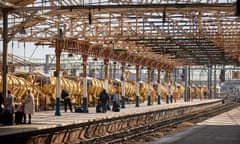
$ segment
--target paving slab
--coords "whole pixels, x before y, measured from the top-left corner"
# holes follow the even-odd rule
[[[205,100],[201,101],[197,99],[191,102],[184,102],[183,100],[179,100],[175,103],[169,104],[163,103],[159,105],[155,102],[153,105],[147,106],[147,103],[144,103],[140,104],[140,107],[135,107],[135,104],[128,104],[127,103],[126,108],[120,110],[120,112],[116,112],[108,111],[105,113],[96,113],[96,111],[95,107],[90,107],[88,113],[79,113],[65,112],[61,109],[61,116],[55,116],[55,111],[47,111],[35,112],[33,116],[32,117],[32,124],[26,124],[14,125],[6,126],[0,125],[0,136],[8,135],[11,134],[15,134],[23,132],[31,131],[35,131],[44,129],[60,127],[69,125],[78,124],[91,121],[96,121],[98,120],[110,118],[136,114],[147,112],[155,111],[157,110],[168,109],[186,106],[195,105],[203,103],[208,103],[216,101],[219,101],[219,99]]]

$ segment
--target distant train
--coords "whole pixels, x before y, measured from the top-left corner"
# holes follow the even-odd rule
[[[41,107],[41,109],[50,109],[47,107],[54,107],[55,103],[56,91],[56,78],[52,76],[47,76],[43,74],[39,73],[34,73],[16,72],[8,76],[8,87],[13,93],[17,97],[17,101],[20,101],[26,94],[28,88],[32,89],[33,93],[36,98],[37,107]],[[82,103],[83,90],[83,78],[81,77],[65,76],[61,78],[61,89],[66,89],[70,91],[70,95],[74,104],[79,105]],[[105,83],[103,79],[99,79],[95,78],[87,77],[87,90],[88,96],[87,98],[89,106],[95,105],[98,101],[100,92],[103,90]],[[140,104],[147,100],[148,95],[150,94],[150,99],[152,103],[157,100],[158,92],[157,83],[152,83],[149,88],[148,82],[140,81],[139,84],[139,92]],[[125,96],[126,102],[134,103],[136,98],[136,81],[125,81]],[[120,80],[116,79],[108,79],[108,92],[111,96],[115,91],[119,93],[119,98],[121,102],[122,88],[122,84]],[[179,84],[171,84],[172,94],[178,99],[183,97],[184,93],[184,86],[178,83]],[[190,95],[195,98],[200,95],[200,88],[196,86],[190,87]],[[167,83],[161,83],[160,87],[161,91],[161,98],[165,100],[167,93]],[[202,92],[207,91],[207,87],[202,87]],[[2,78],[0,75],[0,84],[2,85]],[[150,93],[148,93],[148,89],[150,89]],[[2,91],[2,87],[1,87],[0,91]]]

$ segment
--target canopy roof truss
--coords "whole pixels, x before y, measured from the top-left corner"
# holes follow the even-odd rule
[[[54,44],[60,27],[62,29],[64,38],[72,40],[87,41],[91,44],[106,47],[110,47],[114,50],[121,50],[138,57],[148,58],[154,61],[160,61],[173,67],[181,65],[212,65],[216,64],[225,65],[240,64],[240,19],[236,16],[236,1],[232,0],[201,0],[197,1],[193,0],[179,0],[175,1],[167,0],[117,0],[110,0],[106,1],[96,0],[82,0],[78,1],[74,0],[8,0],[0,2],[0,9],[9,11],[8,22],[9,20],[9,40],[16,40],[30,42],[42,43],[49,42]],[[23,36],[18,33],[23,26],[26,30],[27,34]],[[112,53],[108,53],[110,58]]]

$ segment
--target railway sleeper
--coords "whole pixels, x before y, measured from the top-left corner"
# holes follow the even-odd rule
[[[64,142],[64,138],[66,137],[67,131],[61,131],[59,132],[55,132],[52,136],[51,140],[51,144],[58,144]]]
[[[215,107],[213,106],[214,107],[210,107],[207,109],[203,109],[200,111],[196,111],[189,114],[181,115],[175,117],[171,119],[160,122],[157,122],[153,124],[149,124],[148,126],[144,126],[149,128],[149,131],[154,131],[154,129],[157,129],[166,127],[175,125],[181,122],[186,120],[190,120],[199,116],[199,113],[205,113],[203,112],[207,113]],[[148,132],[141,132],[139,133],[134,135],[140,135]],[[123,139],[127,139],[132,137],[134,136],[128,135],[130,136],[127,136]],[[129,129],[129,131],[136,131],[138,128],[134,128],[136,129]],[[140,129],[140,126],[139,128]]]
[[[76,140],[78,140],[81,132],[81,128],[74,128],[76,129],[69,130],[69,134],[65,142],[70,143],[72,143]]]
[[[83,140],[86,139],[85,134],[87,130],[87,126],[83,127],[82,128],[81,126],[80,131],[79,139]]]
[[[90,138],[92,137],[96,134],[96,130],[98,125],[97,124],[93,124],[89,126],[88,127],[88,128],[86,132],[85,133],[85,137]]]
[[[32,137],[25,142],[28,144],[46,144],[47,143],[49,138],[49,134],[43,134],[41,135],[40,135]]]

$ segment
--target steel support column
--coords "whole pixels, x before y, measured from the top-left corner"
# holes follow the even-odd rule
[[[184,74],[185,88],[184,93],[184,100],[185,102],[189,101],[190,89],[189,82],[188,84],[189,79],[189,75],[188,72],[189,74],[188,67],[189,66],[185,66],[184,69],[185,73]]]
[[[121,76],[122,86],[121,84],[122,88],[122,95],[121,102],[122,100],[121,107],[121,108],[125,108],[125,65],[127,65],[123,62],[121,63],[122,65],[122,78]]]
[[[169,100],[170,90],[169,78],[169,74],[170,73],[166,72],[166,77],[165,75],[166,79],[165,77],[166,81],[166,85],[167,83],[166,90],[166,104],[169,104]]]
[[[216,65],[214,65],[214,96],[213,97],[214,99],[217,98],[217,91],[216,86],[217,84],[216,79],[217,81],[216,74]]]
[[[8,69],[8,11],[4,10],[3,11],[3,71],[2,75],[3,86],[2,84],[3,94],[3,95],[6,100],[8,87],[7,83]]]
[[[61,85],[60,70],[61,69],[60,62],[61,52],[62,52],[60,44],[61,43],[59,39],[59,37],[57,37],[56,40],[56,46],[55,50],[56,58],[56,71],[55,75],[56,79],[56,108],[55,115],[57,116],[61,116],[60,107],[60,101]],[[59,28],[58,35],[60,34],[60,30]]]
[[[109,89],[108,80],[108,69],[109,59],[104,59],[104,81],[105,79],[104,87],[107,93],[109,93]]]
[[[158,69],[158,103],[160,106],[161,102],[161,69]]]
[[[170,81],[170,103],[173,103],[173,73],[171,71],[169,74],[170,78],[169,83]]]
[[[139,65],[136,65],[136,107],[139,107],[139,95],[140,97],[139,90]]]
[[[188,85],[188,101],[192,101],[192,97],[194,96],[192,96],[190,91],[192,86],[191,83],[191,68],[192,67],[188,66],[188,70],[187,74],[189,75],[187,77],[188,81],[187,79]]]
[[[83,64],[83,105],[82,103],[83,107],[83,112],[87,113],[88,111],[88,106],[87,99],[88,95],[87,90],[87,60],[88,56],[86,55],[82,55],[83,61],[82,66]]]
[[[212,82],[212,66],[208,66],[208,98],[212,98],[212,92],[211,88]]]
[[[151,68],[148,68],[148,96],[146,97],[148,97],[147,101],[148,99],[147,105],[150,106],[151,104],[151,88],[150,90],[151,84]]]

